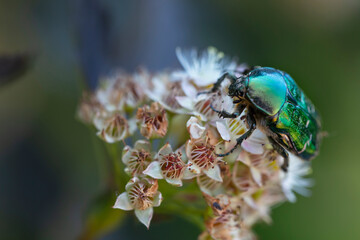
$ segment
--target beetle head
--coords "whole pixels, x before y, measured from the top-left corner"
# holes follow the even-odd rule
[[[231,83],[228,89],[228,94],[230,97],[234,97],[243,98],[245,96],[246,88],[245,83],[245,79],[244,77],[240,77],[235,81]]]

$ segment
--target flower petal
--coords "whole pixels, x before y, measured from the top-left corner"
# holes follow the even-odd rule
[[[188,167],[188,170],[194,174],[199,174],[201,172],[201,168],[200,168],[191,162],[191,160],[189,160],[189,164],[190,163]]]
[[[130,159],[131,154],[131,150],[129,146],[125,146],[122,153],[122,162],[126,165],[128,165],[128,163]]]
[[[199,124],[199,120],[195,117],[191,117],[188,121],[187,123],[187,127],[192,138],[196,139],[200,138],[206,129],[206,128],[202,126]]]
[[[168,143],[166,143],[159,151],[157,155],[157,159],[159,156],[167,155],[173,152],[170,144]]]
[[[191,98],[195,98],[197,95],[197,91],[195,87],[188,81],[181,81],[181,86],[185,95]]]
[[[217,121],[216,124],[217,129],[221,136],[225,141],[230,141],[231,139],[230,134],[227,128],[224,123],[223,123],[219,121]]]
[[[155,161],[151,163],[150,164],[143,172],[143,174],[144,174],[156,179],[163,179],[163,177],[161,171],[160,163],[157,161]]]
[[[175,186],[180,187],[182,186],[182,182],[181,179],[173,178],[175,179],[165,178],[166,181],[170,184]]]
[[[191,110],[193,109],[194,105],[194,103],[192,99],[186,96],[176,96],[175,98],[179,104],[180,105],[184,108]]]
[[[221,175],[220,169],[218,165],[215,165],[215,166],[206,170],[203,170],[204,173],[209,177],[217,181],[221,182],[223,181]]]
[[[160,206],[161,203],[163,199],[161,192],[157,192],[157,193],[154,197],[153,203],[153,207],[157,207]]]
[[[116,208],[124,210],[132,210],[133,208],[128,198],[128,196],[126,192],[124,192],[118,196],[114,205],[113,208]]]
[[[143,140],[140,140],[136,141],[136,142],[134,146],[134,148],[140,150],[138,149],[143,149],[147,151],[150,151],[150,146],[148,141]]]
[[[250,171],[252,176],[254,180],[258,185],[258,186],[262,186],[262,178],[261,173],[257,168],[251,167],[250,166]]]
[[[197,176],[197,174],[193,172],[187,167],[186,168],[184,171],[182,179],[191,179]]]
[[[248,139],[244,140],[241,145],[243,149],[244,149],[248,152],[255,154],[263,154],[265,145],[268,141],[267,137],[264,133],[257,129],[251,134],[251,135]]]
[[[144,210],[141,210],[135,209],[135,214],[139,221],[142,223],[149,229],[150,222],[153,216],[153,208],[151,207],[148,208]]]

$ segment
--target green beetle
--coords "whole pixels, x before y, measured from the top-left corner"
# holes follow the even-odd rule
[[[236,118],[245,108],[249,109],[246,119],[249,126],[249,130],[237,139],[237,143],[232,150],[224,154],[217,154],[218,156],[223,157],[233,152],[237,146],[241,145],[242,141],[248,138],[257,127],[267,135],[270,142],[274,148],[284,159],[282,169],[287,172],[288,164],[288,154],[287,150],[305,160],[309,160],[315,157],[318,152],[321,136],[321,122],[320,117],[316,111],[314,106],[301,89],[297,85],[290,75],[282,71],[268,67],[256,67],[251,70],[247,70],[238,79],[229,73],[223,74],[214,85],[211,92],[217,91],[224,79],[228,78],[232,81],[228,89],[228,95],[233,98],[234,103],[237,104],[237,110],[233,113],[216,110],[211,104],[211,108],[218,113],[220,117],[227,118]]]

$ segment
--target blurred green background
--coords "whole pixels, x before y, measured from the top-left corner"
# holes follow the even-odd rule
[[[211,45],[252,65],[271,66],[289,72],[316,105],[322,115],[324,128],[330,134],[323,142],[320,156],[313,161],[314,179],[313,195],[309,198],[299,197],[296,204],[287,203],[273,210],[273,225],[260,224],[255,229],[261,239],[290,239],[295,240],[328,239],[360,239],[360,163],[359,159],[360,113],[359,108],[360,96],[360,0],[346,0],[202,1],[140,1],[80,0],[76,1],[20,0],[9,1],[1,0],[0,5],[0,54],[28,53],[34,56],[28,71],[17,80],[0,86],[0,239],[76,239],[82,231],[85,212],[90,203],[103,188],[105,181],[99,162],[105,157],[102,144],[92,132],[75,119],[76,106],[85,86],[95,87],[98,76],[118,67],[132,72],[139,65],[147,66],[151,71],[179,67],[174,50],[176,46],[204,48]],[[195,239],[199,232],[190,224],[178,218],[155,221],[148,231],[133,218],[127,216],[125,226],[105,235],[102,239],[162,239]]]

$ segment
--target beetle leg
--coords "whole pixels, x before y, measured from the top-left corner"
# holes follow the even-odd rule
[[[230,113],[224,110],[216,110],[213,106],[211,102],[210,107],[214,112],[218,113],[219,117],[222,118],[237,118],[245,108],[247,106],[243,105],[240,105],[237,110],[236,112],[232,113]]]
[[[236,77],[232,75],[228,72],[225,72],[217,81],[214,85],[212,89],[211,88],[211,92],[216,92],[219,88],[222,82],[228,77],[231,81],[231,82],[235,82],[237,79]]]
[[[273,147],[276,151],[279,154],[283,157],[284,161],[281,167],[281,169],[285,172],[287,172],[289,164],[289,155],[287,151],[271,137],[269,137],[269,140]]]
[[[235,118],[239,116],[239,113],[238,112],[230,113],[224,110],[218,111],[220,110],[216,110],[213,106],[211,102],[210,107],[214,112],[218,113],[220,119],[221,118]]]
[[[256,128],[256,123],[255,119],[253,115],[249,113],[247,116],[247,121],[249,125],[249,130],[242,135],[238,138],[236,139],[236,143],[234,147],[228,152],[224,154],[215,154],[219,157],[223,157],[226,156],[230,154],[245,140],[249,137],[250,137],[253,132]]]

